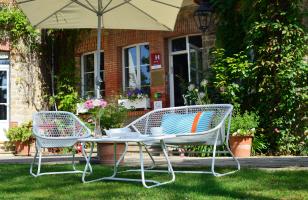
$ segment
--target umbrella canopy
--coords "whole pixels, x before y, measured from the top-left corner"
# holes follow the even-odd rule
[[[57,29],[74,28],[97,28],[98,32],[97,37],[97,55],[100,55],[101,43],[101,28],[112,29],[127,29],[150,30],[158,30],[171,31],[174,27],[178,12],[183,4],[183,0],[17,0],[17,4],[23,11],[28,18],[31,24],[39,28]],[[95,67],[96,87],[95,89],[97,98],[99,98],[99,87],[101,80],[99,70],[100,72],[100,56],[97,56],[97,66]]]

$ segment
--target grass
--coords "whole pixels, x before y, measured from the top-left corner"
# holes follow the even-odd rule
[[[186,199],[262,199],[266,200],[277,199],[290,199],[299,200],[308,199],[308,170],[284,170],[274,171],[250,169],[244,169],[235,174],[218,178],[204,174],[177,174],[175,183],[151,189],[146,189],[139,183],[109,181],[90,183],[85,184],[81,183],[81,175],[77,174],[55,175],[43,176],[36,178],[29,175],[29,165],[17,164],[4,164],[0,166],[0,199],[55,199],[57,200],[66,199],[156,199],[160,200],[167,199],[175,200]],[[98,165],[94,166],[95,173],[92,178],[110,174],[112,169]],[[45,170],[64,169],[70,169],[65,165],[49,165],[44,167]],[[168,178],[163,174],[150,174],[149,178],[160,179]],[[125,176],[139,178],[138,173]]]

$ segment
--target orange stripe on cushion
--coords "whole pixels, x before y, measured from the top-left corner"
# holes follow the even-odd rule
[[[195,117],[193,122],[191,132],[194,133],[195,133],[197,128],[200,117],[202,113],[203,112],[198,112]]]

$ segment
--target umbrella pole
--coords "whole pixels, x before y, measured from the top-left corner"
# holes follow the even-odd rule
[[[97,58],[96,67],[96,77],[95,81],[96,87],[95,86],[96,92],[95,90],[95,95],[97,99],[101,98],[100,91],[100,87],[102,80],[100,74],[100,69],[101,59],[100,55],[101,47],[101,32],[102,24],[101,22],[102,18],[102,14],[97,13],[98,18],[98,22],[97,35],[97,43],[96,60]]]

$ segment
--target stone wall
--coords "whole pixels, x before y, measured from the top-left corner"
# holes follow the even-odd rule
[[[10,118],[10,123],[13,124],[17,122],[19,124],[25,121],[31,120],[33,113],[37,111],[42,109],[44,104],[43,95],[44,90],[43,86],[43,82],[38,54],[30,52],[21,43],[17,49],[12,49],[10,53]]]

